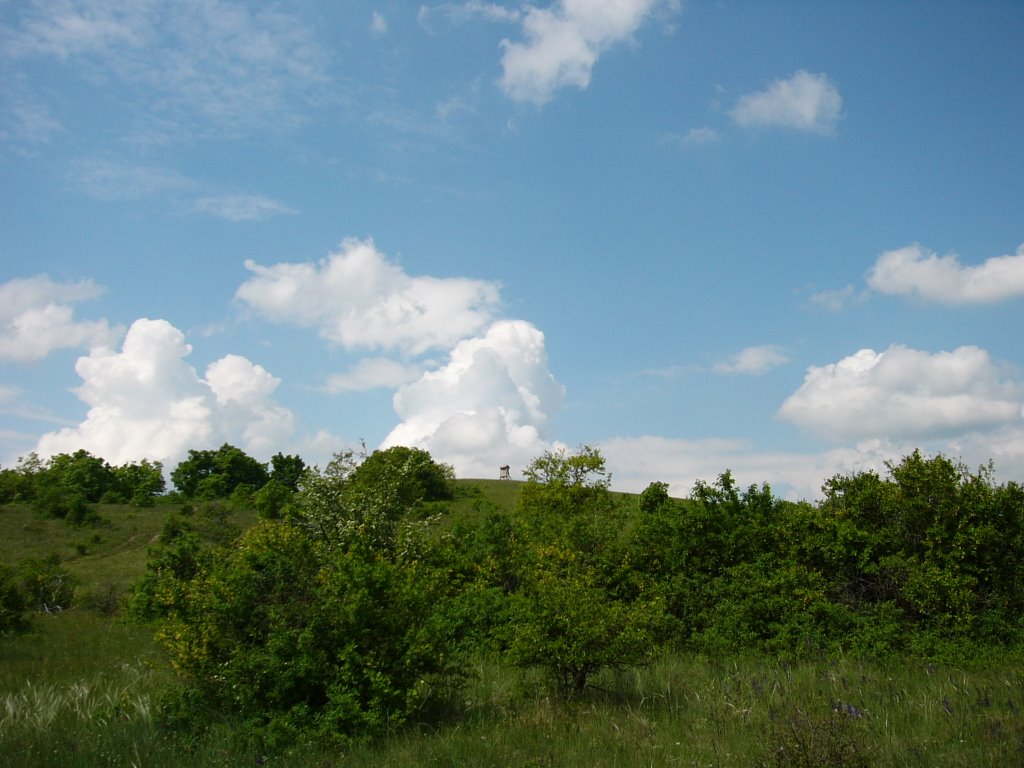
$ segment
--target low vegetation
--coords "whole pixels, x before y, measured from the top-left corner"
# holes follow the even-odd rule
[[[230,445],[193,453],[173,473],[173,492],[154,482],[151,465],[112,468],[83,452],[0,471],[0,728],[0,763],[21,766],[170,765],[1004,766],[1024,762],[1024,491],[1017,483],[997,484],[987,466],[974,472],[945,458],[910,454],[882,476],[868,472],[828,479],[819,504],[780,501],[767,486],[739,488],[728,471],[680,501],[658,482],[637,496],[612,494],[602,456],[589,448],[537,457],[521,482],[455,480],[450,469],[416,448],[339,455],[323,470],[279,453],[267,468]],[[74,513],[48,488],[81,502]]]

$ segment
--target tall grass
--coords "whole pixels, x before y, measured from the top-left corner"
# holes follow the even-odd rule
[[[512,681],[506,668],[485,664],[467,699],[463,716],[441,727],[421,726],[375,746],[356,750],[346,756],[345,765],[442,766],[599,766],[628,768],[654,766],[1024,766],[1024,717],[1020,709],[1024,692],[1023,667],[1018,661],[1003,668],[939,669],[911,665],[885,666],[849,660],[822,661],[791,666],[756,657],[726,661],[672,656],[633,674],[605,674],[587,696],[569,705],[554,703],[535,688],[523,688]]]
[[[1024,765],[1024,663],[1020,658],[969,667],[934,667],[909,663],[886,665],[846,659],[787,664],[759,657],[726,659],[669,656],[645,669],[600,675],[586,694],[568,704],[548,698],[540,678],[524,678],[496,660],[479,661],[464,696],[446,712],[424,713],[420,722],[377,742],[340,749],[310,743],[270,753],[247,739],[231,722],[213,723],[204,733],[177,733],[162,725],[156,703],[164,679],[159,671],[135,664],[68,682],[26,683],[0,696],[0,765],[24,767],[130,765],[147,766],[473,766],[634,768],[664,766],[888,768],[919,766],[978,768]]]

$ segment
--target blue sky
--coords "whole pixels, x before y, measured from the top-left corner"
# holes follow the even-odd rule
[[[659,479],[680,495],[729,467],[742,484],[768,482],[782,495],[811,498],[832,474],[879,467],[917,447],[978,465],[993,459],[999,480],[1024,480],[1024,5],[1018,3],[675,2],[671,0],[556,0],[552,2],[239,2],[235,0],[2,0],[0,21],[0,462],[84,448],[117,464],[146,457],[173,466],[189,450],[232,442],[263,460],[279,450],[322,464],[340,448],[414,443],[466,476],[492,477],[507,462],[516,473],[541,451],[587,444],[602,448],[617,488],[636,491]]]

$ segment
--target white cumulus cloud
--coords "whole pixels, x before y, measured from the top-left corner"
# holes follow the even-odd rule
[[[68,283],[56,282],[44,274],[29,278],[16,278],[0,284],[0,360],[27,362],[42,359],[56,349],[102,346],[111,343],[122,331],[110,327],[106,320],[90,321],[75,321],[73,305],[78,302],[95,299],[102,295],[102,288],[89,280]]]
[[[746,348],[714,366],[714,372],[724,374],[740,374],[759,375],[787,362],[788,358],[778,345],[760,345]]]
[[[885,252],[878,259],[867,278],[869,286],[882,293],[918,297],[924,300],[947,304],[969,304],[992,303],[1011,298],[1024,296],[1024,244],[1018,247],[1016,254],[992,257],[975,266],[962,266],[956,254],[939,256],[917,244]]]
[[[344,347],[396,350],[415,355],[433,348],[449,348],[458,341],[476,333],[490,321],[499,305],[499,289],[496,283],[462,278],[412,277],[377,250],[372,240],[349,239],[342,243],[341,250],[316,263],[283,263],[264,267],[247,260],[246,268],[255,275],[238,288],[237,298],[257,312],[272,320],[317,329],[323,337]]]
[[[184,360],[192,351],[182,332],[164,320],[138,319],[129,329],[119,352],[102,347],[79,359],[75,368],[83,383],[75,392],[90,408],[84,421],[77,426],[45,434],[40,439],[36,450],[43,456],[85,449],[115,464],[147,458],[171,465],[182,459],[190,448],[214,447],[228,441],[257,456],[266,456],[290,438],[294,426],[291,412],[271,400],[279,381],[260,366],[231,354],[209,365],[204,379]]]
[[[404,445],[424,448],[439,460],[452,464],[460,477],[496,477],[498,466],[508,464],[521,468],[553,445],[546,436],[550,418],[561,406],[565,391],[549,371],[543,333],[531,324],[521,320],[496,321],[482,336],[462,341],[453,348],[444,366],[401,388],[394,397],[394,407],[402,422],[384,439],[383,446]]]
[[[832,440],[845,441],[874,438],[904,440],[968,434],[1020,426],[1024,396],[1024,383],[1014,380],[996,365],[985,350],[972,346],[962,346],[950,352],[931,353],[894,345],[882,352],[864,349],[833,364],[810,367],[800,388],[783,403],[779,411],[780,417]]]
[[[746,126],[776,126],[823,134],[832,133],[841,116],[842,99],[838,90],[825,74],[811,74],[801,69],[787,79],[777,79],[764,90],[741,96],[730,114],[738,124]]]
[[[592,71],[598,59],[607,49],[630,38],[658,7],[666,6],[674,10],[678,3],[658,0],[559,0],[547,8],[527,6],[522,21],[525,42],[503,41],[502,74],[500,85],[507,95],[516,101],[542,105],[550,100],[558,89],[569,86],[585,89],[589,85]]]
[[[326,390],[333,393],[354,392],[377,388],[386,388],[395,389],[419,378],[423,372],[421,366],[403,363],[389,358],[375,357],[361,359],[348,371],[328,376]]]

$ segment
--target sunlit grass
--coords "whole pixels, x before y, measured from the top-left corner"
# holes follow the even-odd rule
[[[667,658],[641,671],[599,676],[596,688],[568,706],[551,701],[539,688],[523,687],[509,670],[494,664],[478,666],[478,679],[468,691],[463,715],[442,727],[423,725],[373,746],[354,750],[344,758],[347,765],[589,766],[993,766],[1024,764],[1024,721],[1019,707],[1024,687],[1019,659],[1003,668],[937,669],[911,664],[891,667],[844,659],[791,666],[758,657],[725,661],[680,656]]]
[[[114,718],[149,723],[152,718],[152,673],[135,666],[125,665],[114,673],[62,684],[47,683],[39,684],[27,681],[20,689],[0,695],[0,741],[17,731],[41,732],[70,720],[92,723],[101,727]]]

